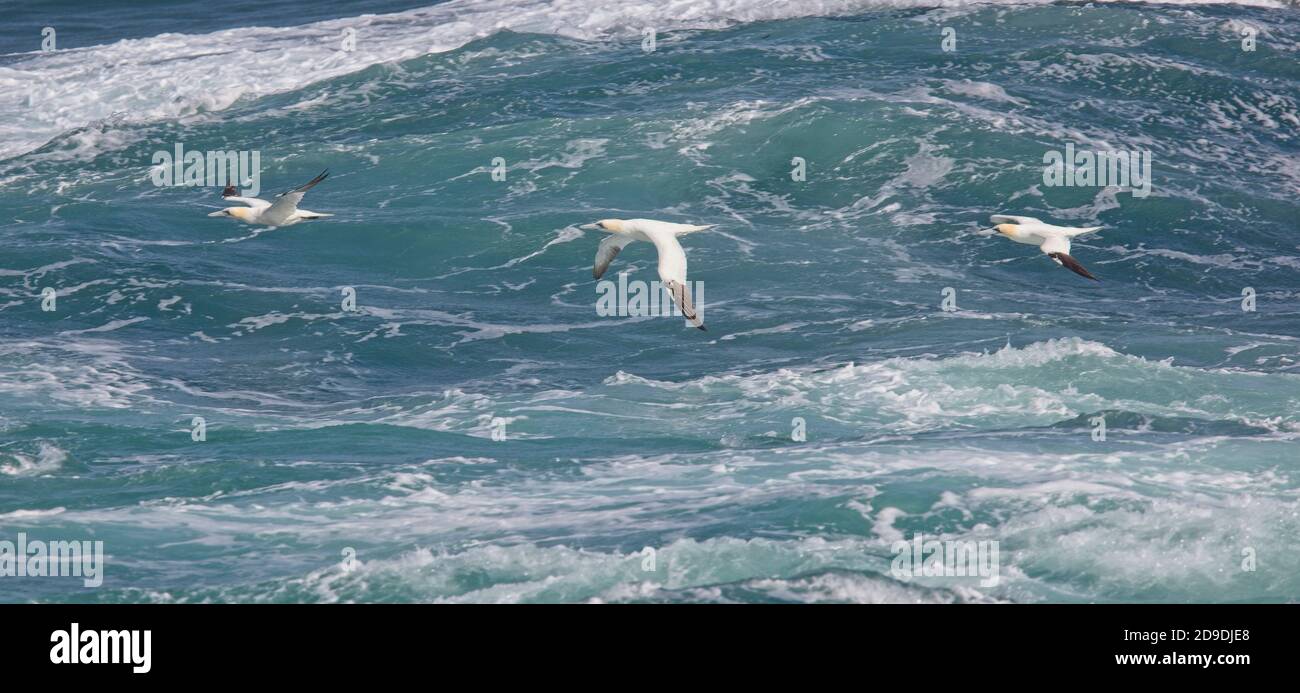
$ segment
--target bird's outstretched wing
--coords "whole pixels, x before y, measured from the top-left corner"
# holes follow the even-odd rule
[[[1063,236],[1054,236],[1046,239],[1040,247],[1045,254],[1059,264],[1082,276],[1095,281],[1100,281],[1069,254],[1071,247],[1070,238]]]
[[[656,247],[658,254],[658,263],[657,267],[661,280],[666,284],[674,280],[680,283],[685,283],[687,274],[687,260],[684,250],[676,238],[676,234],[669,230],[640,228],[641,232],[647,236]]]
[[[697,328],[703,331],[708,331],[694,306],[687,287],[683,283],[675,281],[669,281],[666,286],[683,315]]]
[[[307,183],[291,190],[277,195],[275,202],[271,205],[267,213],[271,218],[287,217],[294,212],[307,191],[328,177],[329,173],[327,169]]]
[[[237,187],[233,184],[228,184],[223,190],[222,195],[223,199],[244,204],[254,208],[263,208],[271,206],[271,203],[258,198],[245,197],[239,196]]]
[[[1059,264],[1082,276],[1096,281],[1100,281],[1070,255],[1071,245],[1069,237],[1057,236],[1046,239],[1040,247],[1042,251]]]
[[[596,280],[601,278],[617,255],[625,246],[634,241],[632,237],[615,234],[611,234],[600,242],[596,254],[593,269],[593,276]]]
[[[1010,223],[1020,225],[1039,224],[1043,223],[1040,220],[1032,217],[1024,216],[1002,215],[991,215],[990,220],[993,224]]]
[[[1040,248],[1043,253],[1050,255],[1057,253],[1069,255],[1071,248],[1071,243],[1069,238],[1064,236],[1049,236],[1041,243]]]
[[[658,252],[658,274],[684,316],[698,329],[705,330],[702,320],[694,306],[686,284],[687,268],[687,261],[684,250],[677,240],[676,235],[671,229],[639,227],[642,233],[646,234],[654,244]]]
[[[1070,270],[1079,275],[1094,281],[1100,281],[1075,259],[1067,253],[1059,252],[1049,252],[1048,256]]]
[[[328,168],[308,182],[289,191],[277,195],[277,197],[282,197],[297,193],[304,193],[328,177],[329,173]]]

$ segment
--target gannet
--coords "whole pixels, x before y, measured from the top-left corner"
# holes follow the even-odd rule
[[[245,204],[245,207],[230,207],[208,214],[209,217],[229,216],[250,224],[258,224],[276,227],[293,225],[301,221],[333,216],[333,214],[311,212],[297,207],[306,192],[326,178],[329,174],[327,169],[306,184],[277,195],[274,203],[257,198],[239,197],[234,184],[225,186],[222,195],[224,199]]]
[[[684,316],[698,329],[707,330],[692,303],[691,296],[686,284],[687,258],[676,237],[711,228],[715,225],[690,225],[643,219],[606,219],[578,227],[587,230],[600,230],[612,234],[601,241],[595,256],[593,275],[594,279],[600,279],[619,252],[631,242],[639,240],[653,243],[658,251],[658,271],[660,278]]]
[[[1070,238],[1080,235],[1097,231],[1104,227],[1066,227],[1047,224],[1035,218],[1022,216],[992,215],[989,220],[995,224],[994,229],[1015,242],[1036,245],[1055,262],[1086,278],[1096,281],[1100,281],[1069,254],[1071,247]]]

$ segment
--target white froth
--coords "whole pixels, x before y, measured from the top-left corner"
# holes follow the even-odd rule
[[[919,7],[959,7],[978,3],[967,0],[807,0],[779,4],[768,0],[713,0],[709,2],[600,2],[596,0],[454,0],[440,5],[391,14],[336,19],[288,27],[239,27],[200,35],[166,34],[96,46],[36,54],[0,69],[0,160],[28,152],[63,133],[86,128],[70,136],[80,139],[70,151],[79,159],[127,145],[129,137],[114,125],[196,118],[231,107],[242,99],[296,90],[312,84],[377,65],[451,50],[503,30],[554,35],[583,40],[636,37],[648,25],[662,32],[683,29],[718,29],[742,23],[801,17],[847,15],[880,8]],[[355,50],[341,50],[344,29],[356,31]],[[1239,3],[1277,7],[1275,0],[1247,0]],[[1181,4],[1215,4],[1220,0],[1173,0]]]

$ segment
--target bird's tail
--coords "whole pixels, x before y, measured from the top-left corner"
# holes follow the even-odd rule
[[[1071,230],[1068,235],[1071,237],[1082,235],[1095,232],[1101,230],[1104,226],[1092,227],[1076,228]]]

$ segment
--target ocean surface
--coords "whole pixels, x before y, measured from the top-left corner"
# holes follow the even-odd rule
[[[68,577],[0,577],[0,601],[187,602],[988,602],[1285,602],[1300,593],[1300,10],[1282,3],[978,3],[958,1],[556,0],[97,3],[86,0],[0,6],[0,540],[102,540],[107,561],[99,588]],[[705,333],[676,318],[598,316],[591,264],[600,235],[577,227],[610,216],[718,225],[683,238],[692,279],[705,283]],[[152,157],[181,143],[188,151],[258,150],[264,197],[332,171],[302,205],[336,217],[272,230],[205,215],[223,206],[218,187],[155,186]],[[1150,152],[1152,192],[1044,185],[1043,156],[1066,148]],[[1001,579],[989,586],[969,576],[899,577],[894,542],[998,541]],[[1029,247],[982,233],[995,212],[1105,229],[1076,241],[1072,254],[1103,281],[1087,282]],[[656,280],[654,247],[638,242],[621,253],[608,277]],[[56,29],[56,51],[40,50],[45,26]],[[792,180],[793,158],[806,162],[806,180]]]

